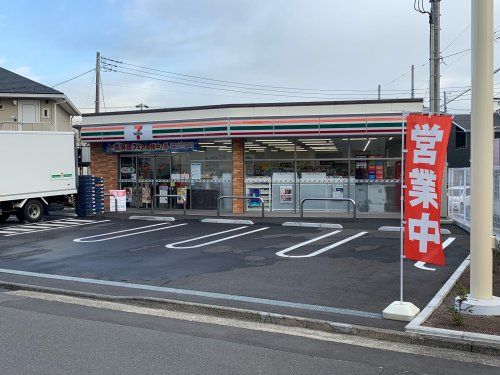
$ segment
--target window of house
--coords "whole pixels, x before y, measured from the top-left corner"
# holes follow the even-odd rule
[[[49,118],[49,108],[42,108],[42,118],[46,118],[45,119]]]
[[[466,132],[462,130],[457,128],[456,130],[455,137],[456,137],[455,140],[456,148],[458,149],[462,149],[467,147],[467,134]]]

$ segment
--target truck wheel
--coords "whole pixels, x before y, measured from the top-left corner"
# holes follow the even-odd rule
[[[10,213],[3,213],[1,214],[0,215],[0,223],[2,223],[6,221],[10,216]]]
[[[31,223],[40,221],[43,217],[44,208],[41,202],[37,200],[28,200],[25,204],[22,210],[24,214],[24,220],[25,220]]]

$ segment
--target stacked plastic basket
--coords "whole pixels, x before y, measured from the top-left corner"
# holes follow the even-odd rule
[[[90,216],[103,213],[104,211],[104,188],[103,184],[104,182],[103,178],[92,176],[94,175],[80,175],[79,180],[78,191],[75,208],[75,211],[78,216]]]

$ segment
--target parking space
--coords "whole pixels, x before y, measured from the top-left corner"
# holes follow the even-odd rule
[[[5,232],[22,233],[11,230],[17,227],[25,229],[23,225],[9,224],[0,226],[0,280],[8,280],[9,276],[39,278],[49,277],[53,279],[133,290],[137,294],[151,292],[182,299],[244,307],[277,312],[292,312],[302,316],[320,317],[352,322],[353,317],[362,318],[364,324],[382,325],[381,311],[399,295],[399,233],[378,231],[373,225],[363,225],[363,220],[341,229],[283,227],[275,224],[238,225],[203,223],[194,220],[154,223],[149,221],[114,219],[79,223],[69,220],[64,228],[55,226],[65,223],[64,219],[50,220],[39,225],[54,224],[53,228],[32,230],[29,235],[8,236]],[[452,227],[451,234],[443,236],[446,245],[447,267],[436,267],[405,260],[405,287],[406,299],[423,308],[456,268],[468,254],[468,234]]]

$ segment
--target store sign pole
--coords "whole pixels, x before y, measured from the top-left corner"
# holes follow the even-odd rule
[[[421,311],[410,302],[404,302],[403,286],[404,258],[406,258],[440,265],[444,265],[444,255],[442,247],[440,232],[440,205],[442,177],[446,155],[448,139],[451,128],[451,116],[411,115],[403,115],[401,134],[402,138],[401,161],[401,198],[400,255],[400,300],[392,303],[383,311],[384,318],[393,320],[410,321]]]

